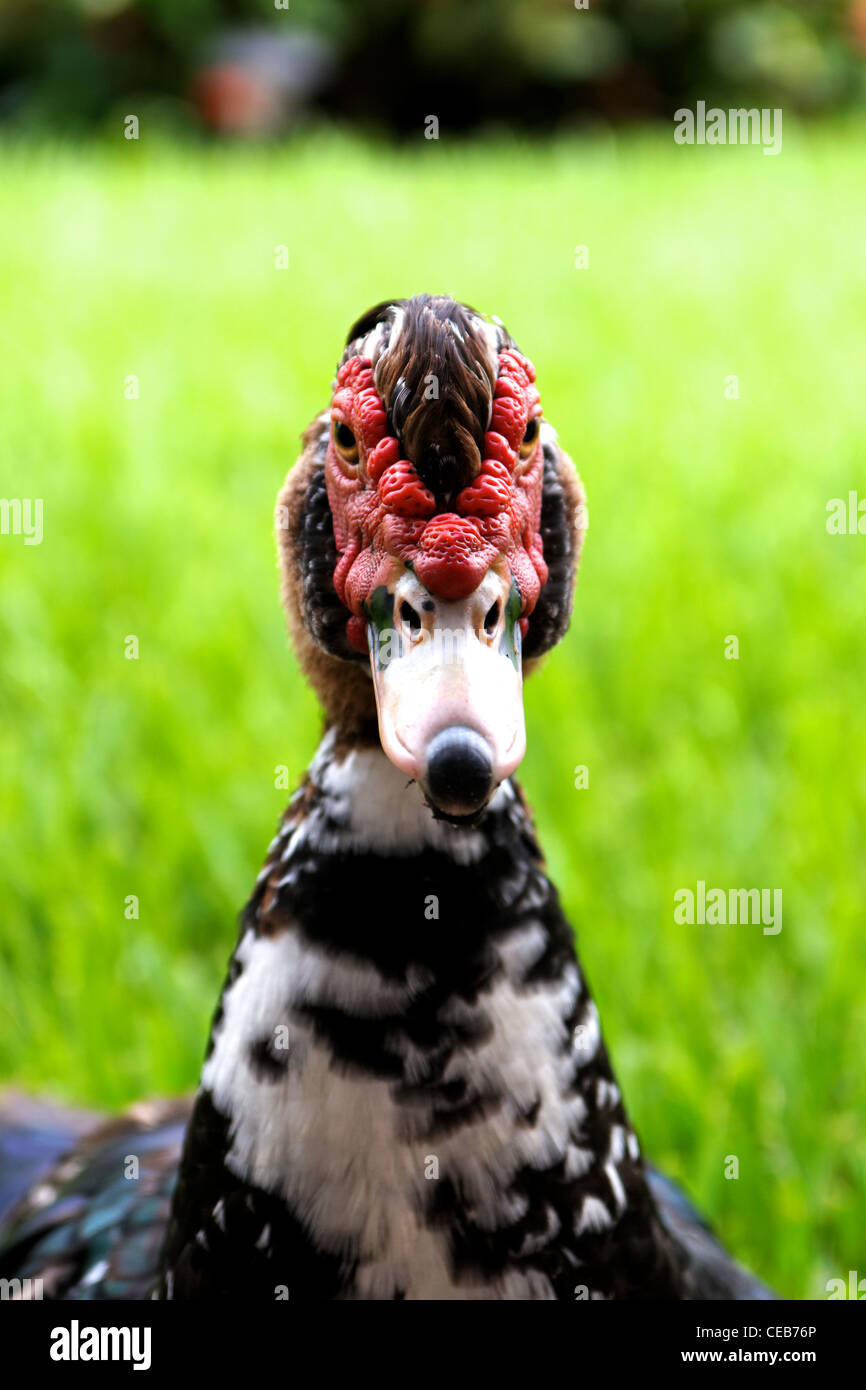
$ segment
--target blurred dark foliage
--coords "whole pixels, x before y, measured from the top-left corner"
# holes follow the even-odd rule
[[[308,111],[401,133],[417,133],[427,115],[436,114],[443,128],[465,130],[491,122],[546,129],[565,123],[664,116],[701,98],[718,105],[779,105],[805,113],[844,108],[865,100],[866,0],[545,0],[0,0],[0,119],[21,126],[76,132],[111,121],[128,112],[156,117],[169,128],[202,127],[218,132],[259,135],[279,131]]]

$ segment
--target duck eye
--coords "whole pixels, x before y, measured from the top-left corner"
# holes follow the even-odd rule
[[[540,418],[537,416],[529,420],[520,447],[520,457],[524,459],[528,458],[533,451],[537,442],[540,431]]]
[[[359,453],[356,437],[349,427],[340,421],[334,421],[333,436],[336,447],[342,458],[348,462],[353,463],[357,462]]]

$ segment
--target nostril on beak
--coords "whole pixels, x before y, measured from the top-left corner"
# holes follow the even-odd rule
[[[430,798],[437,808],[449,815],[460,816],[472,815],[483,807],[493,789],[493,770],[491,754],[486,741],[475,731],[466,727],[454,726],[441,731],[431,740],[427,756],[426,787]]]

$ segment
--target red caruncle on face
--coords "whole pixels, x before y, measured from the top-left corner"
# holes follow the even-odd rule
[[[359,653],[367,650],[365,604],[376,587],[387,582],[402,565],[410,565],[430,593],[449,601],[471,595],[500,555],[505,558],[521,595],[523,631],[547,576],[539,530],[544,459],[540,439],[521,449],[529,421],[541,415],[533,365],[513,347],[500,352],[489,428],[484,437],[484,456],[478,476],[455,497],[453,512],[437,511],[436,498],[420,479],[412,462],[402,457],[398,439],[387,433],[387,416],[373,382],[371,361],[356,355],[339,368],[331,411],[332,426],[325,467],[338,559],[333,578],[337,595],[351,612],[346,636]],[[338,449],[335,428],[342,424],[353,433],[358,450]]]

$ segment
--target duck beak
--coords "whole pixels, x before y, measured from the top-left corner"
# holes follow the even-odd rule
[[[525,729],[522,697],[520,595],[504,560],[499,560],[469,597],[449,602],[430,593],[411,570],[403,568],[393,582],[375,589],[367,605],[367,630],[382,746],[388,758],[410,778],[418,781],[435,815],[457,822],[473,820],[484,810],[497,786],[517,768],[525,753]]]

